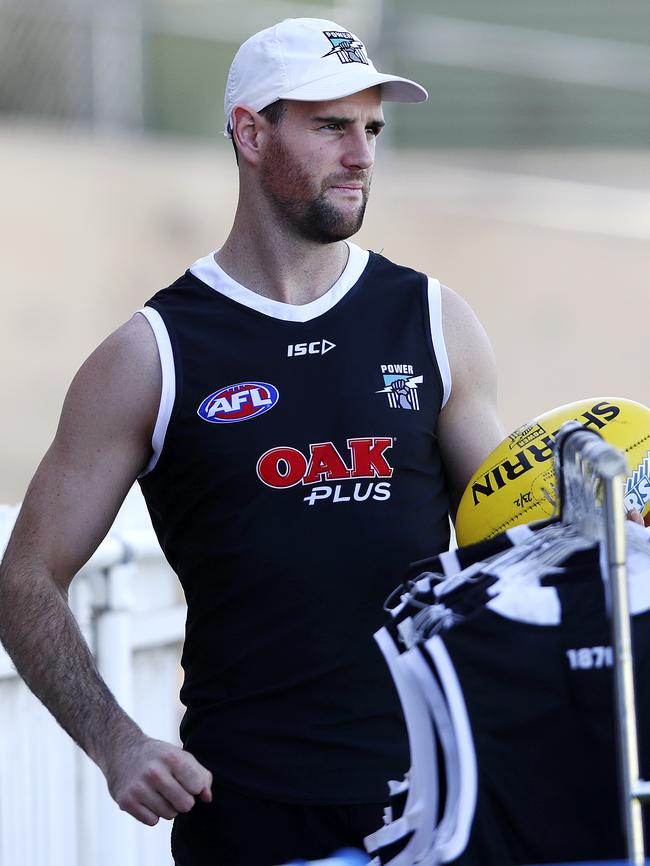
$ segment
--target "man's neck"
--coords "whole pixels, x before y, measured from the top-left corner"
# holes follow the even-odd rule
[[[291,236],[275,227],[272,231],[259,220],[245,221],[238,212],[229,236],[215,257],[218,264],[232,279],[263,296],[289,304],[302,305],[315,300],[323,295],[336,283],[346,266],[349,253],[348,246],[343,241],[326,244],[319,244]]]

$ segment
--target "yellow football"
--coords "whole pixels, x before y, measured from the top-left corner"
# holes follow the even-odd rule
[[[625,452],[629,471],[625,486],[625,501],[628,509],[635,508],[644,516],[650,512],[650,409],[637,402],[623,398],[592,398],[571,403],[551,410],[518,428],[497,446],[470,480],[459,505],[455,524],[457,540],[461,546],[492,537],[514,526],[558,514],[558,492],[555,473],[553,443],[558,430],[566,421],[576,420],[588,429],[596,430],[604,440]]]

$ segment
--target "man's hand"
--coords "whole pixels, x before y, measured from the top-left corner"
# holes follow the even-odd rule
[[[640,512],[637,509],[633,508],[627,512],[627,519],[638,524],[642,526],[650,526],[650,512],[646,519],[648,522],[644,524],[644,520]]]
[[[134,743],[116,752],[102,769],[106,777],[110,794],[122,810],[149,826],[156,825],[160,817],[172,819],[180,812],[188,812],[194,806],[196,796],[205,802],[211,802],[212,775],[189,753],[171,744],[143,736]]]

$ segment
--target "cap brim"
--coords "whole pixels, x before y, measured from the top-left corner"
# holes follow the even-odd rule
[[[352,75],[347,69],[336,75],[329,76],[280,94],[278,98],[301,101],[326,101],[345,97],[377,85],[381,86],[382,100],[406,103],[417,103],[427,101],[428,93],[424,87],[408,79],[371,70],[356,70]]]

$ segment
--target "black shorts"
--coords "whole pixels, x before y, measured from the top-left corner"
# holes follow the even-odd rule
[[[181,814],[175,819],[172,834],[172,852],[176,866],[276,866],[295,860],[323,860],[342,848],[363,849],[363,837],[382,827],[384,803],[363,805],[298,805],[268,801],[213,786],[213,799],[210,805],[198,800],[190,813]]]

